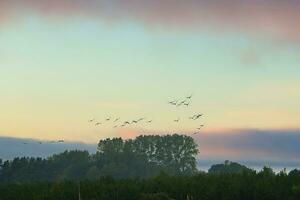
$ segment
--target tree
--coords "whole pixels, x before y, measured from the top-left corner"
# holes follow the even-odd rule
[[[208,171],[209,173],[214,174],[232,174],[236,173],[249,172],[254,171],[244,166],[234,162],[231,162],[227,160],[223,163],[225,164],[218,164],[211,166],[211,167]]]
[[[174,200],[170,198],[167,194],[163,193],[155,193],[153,194],[142,194],[140,198],[140,200]]]

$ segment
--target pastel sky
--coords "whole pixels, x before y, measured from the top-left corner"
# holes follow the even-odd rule
[[[198,125],[203,123],[207,126],[202,131],[211,134],[226,134],[230,130],[300,130],[300,2],[295,0],[239,0],[189,0],[185,1],[173,0],[95,0],[91,1],[79,0],[21,0],[0,0],[0,135],[5,136],[48,140],[61,138],[72,141],[96,142],[100,138],[117,136],[130,137],[140,134],[181,132],[192,133]],[[106,123],[98,128],[86,122],[91,118],[102,121],[109,116],[123,120],[131,120],[141,117],[153,120],[153,124],[143,124],[120,129],[112,129],[113,123]],[[183,98],[190,94],[194,95],[190,108],[175,108],[168,105],[166,101]],[[188,117],[199,112],[205,114],[201,122],[189,121]],[[179,117],[183,120],[177,124],[172,121]]]

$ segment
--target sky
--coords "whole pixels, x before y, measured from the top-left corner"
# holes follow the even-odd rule
[[[295,0],[221,0],[151,0],[95,0],[91,1],[77,0],[62,0],[58,1],[46,0],[2,0],[0,6],[0,136],[44,140],[60,139],[90,143],[96,143],[100,139],[108,137],[120,137],[129,138],[140,134],[193,133],[200,124],[206,124],[201,133],[195,137],[205,157],[236,157],[250,160],[268,158],[278,160],[292,154],[291,160],[300,161],[299,155],[294,155],[297,149],[286,150],[300,134],[300,28],[298,24],[300,19],[300,3]],[[107,122],[97,127],[87,121],[93,118],[103,123],[110,116],[114,119],[120,117],[122,121],[144,117],[154,121],[150,124],[144,123],[113,129],[114,123]],[[166,103],[174,99],[181,100],[193,93],[190,107],[172,107]],[[204,113],[203,119],[193,122],[187,118],[198,113]],[[267,145],[271,145],[272,149],[256,149],[255,143]],[[251,137],[252,144],[246,144],[236,139]],[[288,139],[275,141],[271,138],[283,136]],[[269,133],[271,139],[263,139],[263,133]],[[181,118],[180,123],[173,123],[176,118]]]

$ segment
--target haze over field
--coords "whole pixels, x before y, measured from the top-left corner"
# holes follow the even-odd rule
[[[229,159],[233,160],[264,163],[280,163],[284,166],[299,164],[300,120],[300,53],[299,2],[292,0],[283,1],[277,0],[214,1],[198,0],[181,1],[177,0],[124,0],[120,1],[102,0],[86,1],[82,0],[72,1],[5,0],[0,2],[0,158],[7,158],[23,155],[45,156],[67,149],[79,148],[92,150],[100,138],[117,137],[131,138],[141,134],[193,133],[200,124],[205,125],[195,137],[200,149],[199,159],[204,161]],[[153,122],[113,128],[114,122],[103,123],[108,116],[114,119],[119,117],[122,121],[145,117]],[[66,140],[65,144],[32,144],[25,145],[17,138],[32,138],[39,141]],[[168,101],[178,100],[192,94],[191,106],[175,107],[168,105]],[[195,113],[204,113],[200,121],[188,120]],[[101,126],[93,126],[87,121],[94,118],[102,122]],[[176,118],[181,118],[180,123],[173,123]],[[88,144],[76,144],[83,142]]]

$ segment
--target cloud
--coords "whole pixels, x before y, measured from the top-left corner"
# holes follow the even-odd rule
[[[96,152],[96,144],[87,144],[76,142],[78,143],[74,142],[56,143],[52,144],[48,142],[42,141],[41,140],[42,144],[39,144],[40,140],[28,139],[17,138],[7,137],[0,137],[0,158],[5,160],[8,159],[12,159],[15,157],[45,157],[43,158],[50,156],[54,154],[60,153],[66,150],[73,150],[77,149],[82,150],[86,150],[92,153]]]
[[[300,163],[300,130],[258,130],[251,129],[247,130],[222,131],[211,133],[202,133],[195,138],[199,145],[200,151],[201,152],[199,157],[202,159],[218,160],[222,159],[241,160],[263,161],[263,160],[275,162],[296,162]]]
[[[300,4],[298,0],[242,0],[186,0],[188,1],[176,0],[110,0],[62,0],[58,1],[48,0],[4,0],[0,2],[0,13],[4,13],[0,19],[8,19],[3,15],[10,16],[17,16],[25,12],[34,12],[46,17],[61,17],[70,18],[76,16],[85,16],[98,18],[102,20],[114,21],[133,20],[138,21],[148,27],[158,27],[161,29],[169,30],[173,28],[175,30],[193,31],[202,30],[213,30],[219,33],[240,31],[240,32],[257,36],[262,36],[279,40],[293,42],[300,42],[300,28],[299,24],[300,16],[299,10]]]
[[[300,130],[262,130],[247,129],[243,130],[221,130],[210,132],[203,132],[196,136],[195,139],[199,145],[200,153],[198,157],[200,166],[210,165],[221,162],[225,160],[231,160],[243,163],[249,166],[261,166],[265,165],[285,167],[296,166],[296,167],[300,165]],[[0,137],[0,158],[5,159],[10,159],[21,156],[47,157],[53,154],[62,152],[66,150],[78,149],[83,150],[87,150],[93,154],[96,150],[96,144],[88,144],[72,142],[57,144],[43,143],[42,145],[38,144],[38,140],[3,137]],[[128,138],[133,138],[139,135],[136,130],[129,130],[124,132],[120,132],[120,136]],[[22,144],[26,141],[26,145]]]

